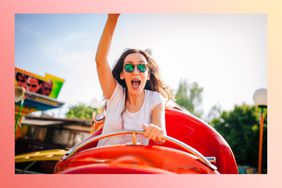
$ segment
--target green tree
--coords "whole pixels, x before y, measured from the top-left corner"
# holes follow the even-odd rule
[[[92,119],[92,116],[93,112],[97,112],[97,109],[91,107],[84,104],[77,104],[79,105],[72,106],[66,114],[66,117],[69,118],[75,119],[90,120]]]
[[[257,168],[258,164],[258,155],[259,133],[259,110],[257,107],[244,104],[239,106],[235,106],[233,110],[229,111],[223,111],[219,117],[212,120],[210,123],[226,140],[229,144],[233,151],[236,158],[237,163],[240,165],[244,165],[251,166]],[[263,172],[266,173],[267,167],[267,129],[264,125],[263,153]],[[267,124],[266,119],[265,117],[265,125]]]
[[[202,96],[203,88],[199,86],[200,85],[196,82],[191,83],[193,84],[188,83],[187,80],[180,80],[178,88],[176,93],[175,96],[176,103],[185,108],[190,112],[195,115],[199,117],[201,117],[203,113],[202,109],[201,108],[202,100]]]
[[[221,107],[219,103],[216,103],[218,104],[212,106],[207,116],[206,118],[205,116],[205,121],[208,122],[209,122],[214,119],[219,117],[221,115],[222,111]]]

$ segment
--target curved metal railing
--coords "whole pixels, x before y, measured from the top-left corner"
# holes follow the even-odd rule
[[[110,133],[103,135],[99,135],[86,140],[77,145],[72,148],[64,155],[62,159],[65,160],[77,153],[78,150],[83,147],[92,142],[98,141],[98,140],[109,137],[114,136],[126,134],[132,134],[132,144],[135,145],[137,144],[136,134],[144,134],[144,131],[128,130],[121,130],[123,131],[118,131]],[[200,161],[209,167],[214,170],[217,170],[217,167],[215,165],[211,164],[209,160],[205,157],[198,151],[192,147],[176,139],[169,136],[164,136],[164,140],[173,143],[190,153],[197,157]]]

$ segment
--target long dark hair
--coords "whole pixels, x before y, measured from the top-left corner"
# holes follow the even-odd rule
[[[120,79],[120,75],[123,70],[124,61],[127,56],[128,55],[134,53],[138,53],[144,56],[146,59],[148,63],[147,65],[149,69],[149,73],[150,79],[146,81],[145,89],[153,91],[156,91],[160,93],[166,98],[169,100],[171,97],[169,93],[168,87],[165,85],[160,76],[158,66],[148,53],[142,50],[136,49],[126,49],[122,54],[115,65],[112,71],[113,77],[117,80],[119,84],[126,88],[126,97],[127,95],[127,87],[125,81]]]

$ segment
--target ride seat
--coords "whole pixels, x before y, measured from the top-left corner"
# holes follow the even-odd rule
[[[223,137],[212,127],[206,123],[201,120],[190,114],[176,109],[170,108],[171,109],[166,109],[165,113],[166,127],[167,135],[174,138],[179,140],[191,146],[197,150],[201,153],[206,157],[216,157],[216,162],[214,163],[217,167],[219,172],[223,174],[237,174],[238,172],[236,161],[232,151],[230,147]],[[159,146],[161,146],[179,149],[183,150],[177,146],[167,142],[165,142]],[[160,145],[153,142],[153,141],[150,141],[149,145]]]

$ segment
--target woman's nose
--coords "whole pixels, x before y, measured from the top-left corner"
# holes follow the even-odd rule
[[[139,71],[136,65],[134,68],[133,74],[134,73],[135,74],[139,74]]]

